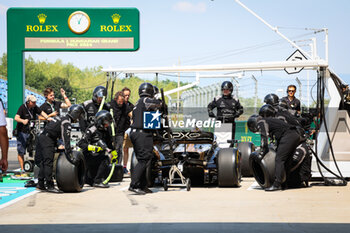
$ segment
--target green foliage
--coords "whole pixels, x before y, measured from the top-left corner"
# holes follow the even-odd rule
[[[55,97],[63,101],[64,99],[60,92],[60,90],[62,87],[65,91],[67,97],[70,98],[73,96],[73,88],[72,88],[68,79],[66,79],[57,76],[49,80],[46,80],[45,85],[46,88],[49,87],[53,89],[55,94]]]
[[[7,77],[7,55],[5,52],[2,57],[0,59],[0,75]]]
[[[52,87],[57,98],[62,99],[60,92],[61,87],[66,91],[66,95],[70,98],[71,102],[75,98],[77,103],[81,103],[92,98],[92,92],[95,87],[100,85],[105,86],[106,84],[106,74],[102,70],[102,66],[90,68],[86,68],[82,70],[76,67],[71,63],[65,64],[59,59],[52,63],[45,61],[35,61],[30,55],[25,61],[25,82],[27,86],[30,86],[30,89],[36,89],[40,93],[42,93],[46,87]],[[136,76],[128,78],[117,78],[114,88],[114,93],[121,90],[125,87],[128,87],[131,91],[130,102],[135,103],[138,99],[138,88],[140,84],[146,81],[155,84],[156,80],[144,80]],[[177,82],[166,79],[158,82],[158,89],[162,88],[166,91],[177,87]],[[7,55],[5,52],[1,58],[0,56],[0,75],[7,77]],[[171,95],[172,98],[176,99],[176,93]],[[108,92],[108,101],[112,97]],[[181,86],[188,84],[181,81]],[[111,85],[110,83],[109,92],[111,89]]]

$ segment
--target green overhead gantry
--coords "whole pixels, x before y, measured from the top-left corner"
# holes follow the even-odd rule
[[[136,51],[139,47],[139,11],[135,8],[10,8],[7,12],[7,47],[8,69],[8,109],[9,117],[14,117],[18,108],[24,101],[25,74],[24,73],[24,52],[31,51],[53,51],[57,52],[64,51]]]

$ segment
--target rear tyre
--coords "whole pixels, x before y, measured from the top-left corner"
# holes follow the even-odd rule
[[[250,170],[249,158],[251,154],[251,153],[255,151],[255,147],[253,143],[249,142],[239,142],[237,148],[240,151],[241,155],[241,159],[240,163],[242,176],[245,177],[252,177],[253,175],[253,173],[251,169]]]
[[[240,166],[239,161],[240,161],[238,149],[234,148],[221,148],[217,156],[218,179],[218,185],[221,187],[239,187],[240,185],[240,176],[241,178]]]
[[[73,164],[68,161],[64,153],[61,153],[58,158],[56,168],[56,177],[57,185],[59,189],[65,192],[80,192],[83,188],[85,181],[85,167],[86,169],[84,158],[82,152],[78,151],[73,151],[73,156],[77,162],[77,164]]]

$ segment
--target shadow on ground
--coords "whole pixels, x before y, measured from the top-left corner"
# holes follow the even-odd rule
[[[249,232],[270,233],[291,232],[295,233],[304,232],[313,232],[311,233],[320,232],[324,233],[335,232],[339,233],[342,232],[350,232],[350,224],[334,223],[220,223],[216,222],[208,223],[185,223],[135,223],[103,224],[49,224],[27,225],[0,225],[1,232],[24,232],[28,233],[51,232],[67,233],[65,232],[81,232],[88,233],[92,232],[97,233],[101,232],[106,233],[113,232],[130,232],[137,233],[141,232],[164,233],[178,233],[189,232],[193,233],[198,232],[202,233],[225,232]]]

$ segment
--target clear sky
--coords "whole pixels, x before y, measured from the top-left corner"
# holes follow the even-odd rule
[[[109,67],[135,67],[210,64],[225,64],[247,62],[270,61],[283,61],[295,50],[289,44],[256,18],[240,6],[233,0],[182,0],[117,0],[62,0],[58,1],[36,0],[0,0],[0,53],[6,52],[6,10],[11,7],[136,7],[140,12],[140,49],[135,52],[114,52],[88,53],[66,52],[25,53],[31,56],[36,60],[45,60],[53,63],[58,58],[66,63],[70,62],[81,68],[98,66]],[[329,66],[346,81],[350,81],[349,43],[350,1],[344,0],[243,0],[241,1],[272,25],[280,27],[281,32],[297,42],[305,51],[310,51],[308,38],[316,37],[318,55],[324,59],[324,33],[313,34],[313,30],[304,30],[304,28],[329,28]],[[307,73],[303,71],[297,75],[288,76],[283,72],[265,72],[253,74],[259,78],[260,87],[268,86],[274,89],[283,88],[297,77],[305,83]],[[204,80],[200,85],[208,85],[219,80]],[[248,81],[242,81],[241,89],[252,86]],[[278,77],[284,77],[283,81],[276,81]],[[315,78],[314,72],[310,77]]]

